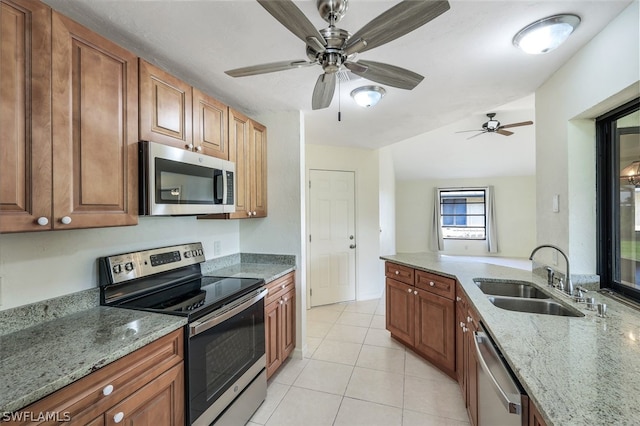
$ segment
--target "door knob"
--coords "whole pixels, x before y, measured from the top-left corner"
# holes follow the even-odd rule
[[[354,244],[352,244],[348,247],[351,249],[355,249],[356,247],[356,245]]]

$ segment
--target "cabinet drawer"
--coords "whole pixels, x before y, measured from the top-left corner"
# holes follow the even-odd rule
[[[454,279],[444,277],[422,271],[416,271],[415,285],[419,288],[444,297],[454,300],[455,294],[455,285],[456,283]]]
[[[295,289],[295,273],[292,272],[271,282],[266,285],[269,291],[265,300],[265,306],[274,301],[279,299],[286,293],[290,291]]]
[[[151,381],[165,371],[173,366],[182,362],[183,358],[184,340],[183,329],[179,329],[114,362],[36,402],[20,411],[31,412],[50,412],[67,413],[72,418],[74,423],[85,424],[95,419],[107,410]],[[38,424],[57,424],[53,421]],[[33,424],[27,422],[19,424]]]
[[[385,262],[385,276],[410,285],[414,285],[414,269],[409,267],[397,264],[390,262]]]

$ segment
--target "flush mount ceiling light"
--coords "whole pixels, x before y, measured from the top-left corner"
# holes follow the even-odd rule
[[[513,44],[528,54],[540,54],[552,51],[565,41],[573,31],[577,28],[581,21],[577,15],[567,14],[561,14],[548,17],[530,24],[518,32],[513,39]]]
[[[640,161],[634,161],[629,165],[622,169],[620,177],[622,179],[626,179],[629,184],[636,186],[640,186]]]
[[[357,104],[363,107],[368,107],[375,106],[386,93],[385,89],[379,86],[363,86],[352,90],[351,95]]]

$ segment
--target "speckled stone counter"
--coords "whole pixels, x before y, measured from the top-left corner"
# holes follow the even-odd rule
[[[607,318],[601,318],[582,304],[578,304],[552,290],[554,298],[581,311],[585,317],[565,317],[508,311],[495,307],[473,281],[474,278],[514,279],[533,282],[545,291],[549,289],[544,280],[528,271],[476,262],[460,262],[453,259],[425,253],[421,254],[398,254],[381,258],[418,269],[457,278],[475,307],[485,327],[494,339],[520,382],[541,413],[548,425],[566,426],[599,425],[637,425],[640,421],[637,410],[640,405],[640,312],[595,292],[586,293],[588,297],[594,297],[597,303],[607,303]]]
[[[186,319],[181,317],[108,307],[93,307],[0,336],[0,413],[15,411],[61,388],[175,330],[186,324]]]
[[[264,279],[266,284],[296,269],[295,256],[291,255],[280,255],[260,254],[242,253],[211,260],[205,262],[202,266],[202,274],[212,276],[236,277],[259,278]]]

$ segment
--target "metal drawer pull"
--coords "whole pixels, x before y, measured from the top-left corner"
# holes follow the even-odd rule
[[[113,391],[114,389],[113,385],[109,384],[111,385],[107,385],[103,390],[103,395],[106,396],[110,395]]]
[[[120,423],[123,419],[124,417],[124,413],[123,412],[119,412],[114,415],[113,419],[115,423]]]
[[[263,288],[254,293],[252,293],[227,306],[211,313],[199,320],[195,321],[189,325],[190,330],[189,335],[192,336],[199,334],[221,323],[246,309],[258,301],[266,297],[269,289]]]

